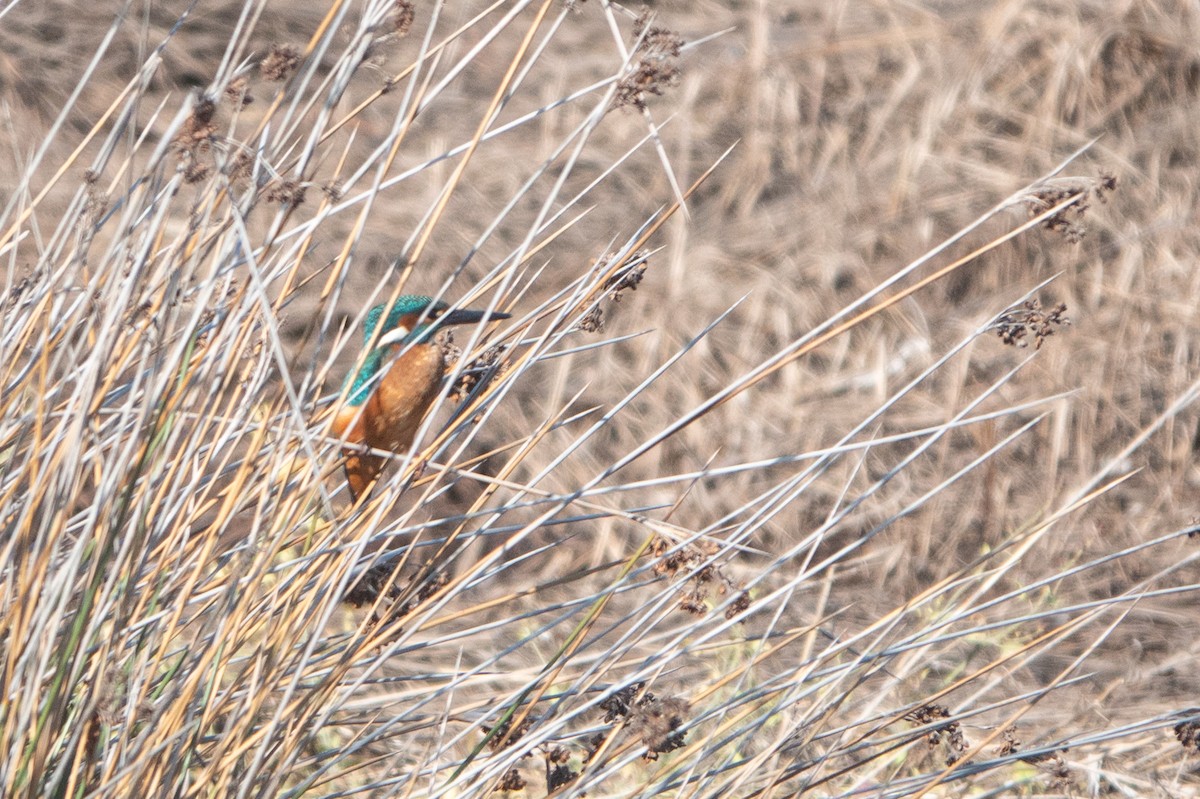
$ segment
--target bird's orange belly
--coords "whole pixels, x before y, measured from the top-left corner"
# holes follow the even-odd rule
[[[364,413],[366,441],[369,446],[396,452],[405,451],[410,447],[426,413],[438,394],[443,373],[441,350],[433,346],[416,346],[395,361],[369,399]]]
[[[361,408],[348,405],[340,410],[333,424],[333,432],[350,444],[364,444],[374,449],[403,453],[409,449],[426,413],[438,394],[443,374],[441,349],[430,344],[414,347],[396,360]],[[352,494],[356,497],[376,479],[386,464],[386,458],[347,449],[345,467]]]

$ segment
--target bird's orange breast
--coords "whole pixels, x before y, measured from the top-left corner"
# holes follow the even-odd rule
[[[363,415],[365,419],[365,442],[372,447],[394,451],[407,451],[426,413],[438,394],[443,374],[443,362],[440,348],[432,345],[415,345],[394,361],[376,389],[368,399]]]
[[[409,449],[426,413],[438,394],[443,374],[443,362],[440,348],[433,345],[416,345],[392,361],[382,379],[362,406],[345,405],[339,411],[332,425],[334,434],[351,444],[364,444],[372,448],[403,453]],[[375,480],[386,464],[386,459],[379,456],[347,450],[345,468],[352,493],[357,496]]]

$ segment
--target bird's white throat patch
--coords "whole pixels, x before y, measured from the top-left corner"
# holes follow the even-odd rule
[[[406,339],[410,332],[408,328],[403,325],[398,325],[380,337],[378,346],[383,347],[395,344],[400,344]]]

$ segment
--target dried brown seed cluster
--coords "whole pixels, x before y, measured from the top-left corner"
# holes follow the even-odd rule
[[[632,107],[643,111],[646,107],[646,96],[651,95],[661,95],[664,89],[677,84],[681,73],[677,63],[684,41],[678,34],[665,28],[647,27],[650,15],[646,10],[635,23],[634,32],[640,41],[633,66],[618,84],[613,104],[614,108]]]
[[[239,108],[249,105],[254,99],[249,90],[249,81],[243,74],[231,79],[221,94],[215,97],[206,96],[199,98],[172,143],[174,150],[179,154],[183,179],[190,184],[201,182],[212,174],[212,149],[217,137],[216,115],[220,98]],[[260,64],[260,75],[266,80],[283,81],[290,77],[300,63],[301,52],[291,45],[274,45]],[[269,199],[295,206],[303,202],[303,191],[297,192],[295,182],[286,181],[270,191]],[[240,179],[249,174],[250,156],[240,152],[233,160],[228,170],[231,179]]]
[[[179,157],[184,181],[190,184],[201,182],[210,176],[214,165],[212,153],[218,139],[216,122],[218,107],[216,100],[211,97],[201,97],[196,103],[191,113],[172,142],[172,147]],[[253,101],[247,90],[247,80],[239,76],[228,84],[221,96],[241,107]],[[250,155],[245,152],[238,152],[227,168],[231,180],[241,180],[250,174],[253,161]]]
[[[194,184],[202,181],[207,178],[211,170],[209,164],[201,161],[189,160],[184,170],[183,176],[185,183]]]
[[[601,289],[601,293],[605,293],[612,302],[620,302],[625,291],[636,291],[643,279],[648,265],[648,252],[643,250],[632,254],[618,271],[606,280]],[[584,315],[577,325],[578,329],[587,332],[599,332],[604,330],[603,308],[599,304]],[[609,253],[592,263],[610,262],[618,257],[618,253]]]
[[[604,328],[603,311],[598,305],[590,310],[582,317],[577,326],[579,330],[586,332],[602,332]]]
[[[653,565],[655,572],[664,577],[675,578],[682,572],[688,574],[687,583],[680,601],[680,608],[693,615],[702,616],[709,612],[708,603],[714,592],[720,597],[736,591],[737,596],[725,612],[726,618],[732,618],[750,607],[751,601],[748,593],[727,576],[719,565],[707,562],[720,550],[716,542],[708,541],[676,547],[667,539],[658,536],[651,544],[649,553],[659,561]]]
[[[343,600],[356,607],[373,604],[382,594],[394,599],[400,595],[401,589],[392,579],[393,565],[386,563],[378,563],[366,570],[359,578],[347,591]]]
[[[508,346],[502,344],[498,344],[489,348],[465,367],[451,389],[450,397],[456,401],[463,401],[482,383],[488,383],[499,375],[506,365],[502,360]],[[442,345],[443,361],[448,368],[458,361],[462,353],[461,349],[454,344],[451,331],[445,332]]]
[[[678,729],[686,723],[690,707],[686,701],[677,697],[660,698],[650,692],[643,693],[645,682],[638,682],[622,689],[600,703],[599,707],[605,712],[604,721],[608,723],[623,721],[631,732],[638,736],[647,749],[643,757],[647,760],[656,760],[660,755],[684,747],[686,733]],[[599,735],[591,740],[589,759],[604,741],[605,735]]]
[[[512,725],[512,718],[510,717],[494,727],[487,725],[481,725],[481,729],[486,734],[490,734],[494,728],[497,734],[491,736],[488,741],[488,748],[494,752],[510,747],[526,735],[534,726],[536,720],[528,716],[514,729]]]
[[[1065,314],[1068,306],[1061,302],[1048,311],[1044,310],[1039,299],[1035,298],[1025,302],[1018,308],[1013,309],[1000,316],[996,325],[997,334],[1005,345],[1023,348],[1028,346],[1028,337],[1031,333],[1035,342],[1035,349],[1040,349],[1045,340],[1052,335],[1058,327],[1071,324]]]
[[[949,721],[939,724],[942,720],[950,718],[950,714],[944,706],[929,704],[917,708],[904,716],[905,720],[920,726],[936,724],[934,728],[925,734],[930,750],[944,743],[948,750],[945,761],[948,766],[957,762],[970,747],[957,722]],[[1073,777],[1062,755],[1067,749],[1051,752],[1018,756],[1020,761],[1035,765],[1051,774],[1051,789],[1055,791],[1065,791],[1071,786]],[[1014,756],[1019,752],[1021,743],[1017,736],[1017,727],[1011,726],[1002,731],[1000,744],[996,747],[997,756]]]
[[[650,554],[659,559],[654,568],[657,574],[674,577],[681,571],[693,568],[719,551],[719,547],[714,541],[706,540],[696,544],[690,544],[675,549],[669,540],[658,536],[650,546]]]
[[[20,303],[22,297],[32,286],[41,281],[45,274],[43,268],[36,268],[17,282],[10,288],[7,294],[0,303],[0,310],[6,310],[10,308],[15,307]]]
[[[1051,789],[1057,791],[1066,791],[1073,784],[1073,777],[1062,754],[1069,750],[1065,749],[1033,755],[1023,756],[1019,758],[1024,762],[1037,765],[1049,772],[1052,778],[1051,783]]]
[[[1021,742],[1017,737],[1017,726],[1010,726],[1002,731],[1000,744],[996,748],[997,755],[1002,757],[1014,755],[1019,751]]]
[[[641,681],[622,688],[598,704],[599,708],[605,712],[603,719],[607,724],[628,717],[634,706],[639,694],[645,686],[645,682]]]
[[[527,784],[525,780],[522,778],[518,769],[514,768],[506,772],[497,786],[494,791],[504,792],[524,790]]]
[[[1059,792],[1066,792],[1070,789],[1074,782],[1072,774],[1064,759],[1061,754],[1056,752],[1050,757],[1052,780],[1051,785],[1051,789]]]
[[[541,756],[545,759],[546,793],[552,793],[576,780],[580,773],[571,767],[571,751],[565,746],[541,746]],[[509,769],[496,786],[496,791],[521,791],[529,785],[518,769]],[[502,726],[498,735],[487,742],[493,752],[499,746],[503,748],[512,743],[516,738],[504,742],[504,729]],[[524,723],[520,730],[520,736],[528,732],[530,725]],[[528,753],[521,758],[530,757]],[[505,744],[500,746],[500,740]]]
[[[305,201],[306,187],[296,180],[288,179],[275,182],[268,190],[266,196],[268,201],[293,208],[301,205]]]
[[[544,772],[547,793],[551,793],[557,789],[570,783],[579,776],[579,772],[569,765],[573,753],[568,747],[560,745],[540,744],[535,748],[539,749],[544,759]],[[490,735],[487,744],[489,749],[494,752],[506,749],[525,737],[540,720],[527,717],[514,730],[511,718],[494,727],[482,725],[483,732]],[[517,768],[512,768],[504,775],[496,787],[494,791],[519,791],[527,787],[528,783]],[[525,752],[519,756],[523,760],[531,756],[532,752]]]
[[[374,604],[382,595],[394,601],[405,595],[410,586],[398,584],[393,578],[394,563],[378,563],[365,571],[347,591],[343,598],[348,603],[356,607]],[[409,615],[448,583],[449,577],[445,572],[437,571],[421,582],[415,594],[397,610],[400,616]]]
[[[232,161],[229,167],[229,174],[230,180],[236,182],[249,179],[252,174],[254,161],[252,156],[247,151],[239,151]]]
[[[186,148],[210,141],[215,134],[216,128],[214,121],[217,108],[216,102],[212,98],[202,97],[197,100],[191,114],[185,122],[176,140],[179,145]]]
[[[1056,789],[1063,789],[1070,786],[1070,771],[1060,752],[1068,751],[1064,749],[1057,752],[1045,752],[1038,755],[1021,755],[1019,759],[1023,763],[1030,763],[1049,771],[1052,778],[1052,785]],[[1003,757],[1011,757],[1021,751],[1021,741],[1016,735],[1016,727],[1008,727],[1001,732],[1000,745],[996,745],[996,755]],[[1041,767],[1043,763],[1049,764],[1049,768]]]
[[[254,100],[248,89],[248,82],[245,76],[238,76],[231,81],[226,87],[224,91],[226,98],[237,105],[245,106],[251,104]]]
[[[409,0],[397,0],[389,17],[389,24],[392,29],[392,35],[399,36],[406,36],[410,31],[415,19],[415,5]]]
[[[452,331],[447,330],[442,334],[441,341],[441,350],[444,368],[449,368],[461,358],[462,353],[462,349],[454,344]]]
[[[290,78],[300,63],[301,53],[295,46],[275,44],[260,63],[260,74],[264,79],[275,82],[282,82]]]
[[[1174,727],[1174,733],[1181,746],[1186,750],[1190,749],[1200,753],[1200,721],[1194,720],[1182,721]]]
[[[605,283],[604,290],[609,292],[611,299],[615,302],[620,302],[624,291],[636,291],[643,278],[648,265],[645,259],[647,254],[643,252],[635,254],[629,264],[614,275]]]
[[[644,759],[656,760],[660,754],[671,752],[684,746],[686,733],[678,729],[686,723],[686,715],[690,708],[687,702],[678,698],[669,698],[661,700],[639,702],[637,710],[629,721],[630,728],[638,734],[647,749]]]
[[[724,614],[727,619],[731,619],[739,615],[750,608],[752,603],[749,593],[743,589],[739,591],[737,595]]]
[[[215,122],[217,106],[215,101],[208,97],[201,97],[196,102],[191,113],[172,142],[172,146],[179,155],[183,170],[183,177],[186,183],[197,183],[209,175],[210,168],[207,157],[210,152],[217,128]]]
[[[1020,761],[1039,766],[1050,773],[1052,778],[1051,783],[1052,790],[1063,791],[1070,787],[1072,780],[1071,773],[1061,753],[1068,750],[1063,750],[1045,753],[1019,756]],[[1006,757],[1016,755],[1020,750],[1021,742],[1017,736],[1017,730],[1016,726],[1011,726],[1002,731],[1000,744],[996,748],[997,756]]]
[[[368,45],[362,56],[362,62],[381,66],[388,58],[392,45],[409,33],[415,21],[415,5],[407,0],[395,0],[385,20],[379,25],[372,29],[375,36],[369,40]],[[386,93],[394,89],[394,79],[388,78],[383,85],[382,92]]]
[[[546,782],[548,793],[566,785],[575,780],[580,774],[569,766],[570,752],[566,747],[559,746],[550,748],[545,754]]]
[[[1060,233],[1073,243],[1080,241],[1086,233],[1086,228],[1078,221],[1090,207],[1089,199],[1093,198],[1102,203],[1107,202],[1107,196],[1114,191],[1117,185],[1117,177],[1103,172],[1098,178],[1076,177],[1051,178],[1031,186],[1018,197],[1018,202],[1024,204],[1031,219],[1076,196],[1080,197],[1073,205],[1047,218],[1043,223],[1047,229]]]
[[[949,721],[938,725],[925,734],[929,749],[935,748],[944,741],[949,751],[945,761],[947,765],[956,762],[969,748],[969,744],[962,733],[959,722]],[[904,716],[905,720],[919,726],[934,724],[951,716],[949,712],[944,706],[929,704],[917,708]]]

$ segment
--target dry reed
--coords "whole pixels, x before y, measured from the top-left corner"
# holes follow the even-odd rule
[[[652,14],[601,2],[247,4],[200,0],[177,8],[126,5],[55,20],[67,5],[18,3],[0,17],[13,52],[79,36],[40,77],[7,63],[9,170],[0,225],[6,280],[0,314],[0,641],[0,792],[5,796],[571,796],[894,796],[1192,792],[1197,720],[1189,694],[1194,513],[1179,496],[1194,482],[1195,298],[1192,182],[1184,174],[1200,125],[1169,98],[1196,94],[1195,17],[1165,4],[1130,2],[1110,26],[1096,8],[835,9],[802,0],[691,17],[669,4]],[[329,427],[368,307],[416,291],[514,316],[443,342],[450,375],[411,452],[397,453],[376,490],[350,503]],[[1187,133],[1182,143],[1138,139],[1149,124]],[[1158,649],[1121,665],[1133,645]]]

